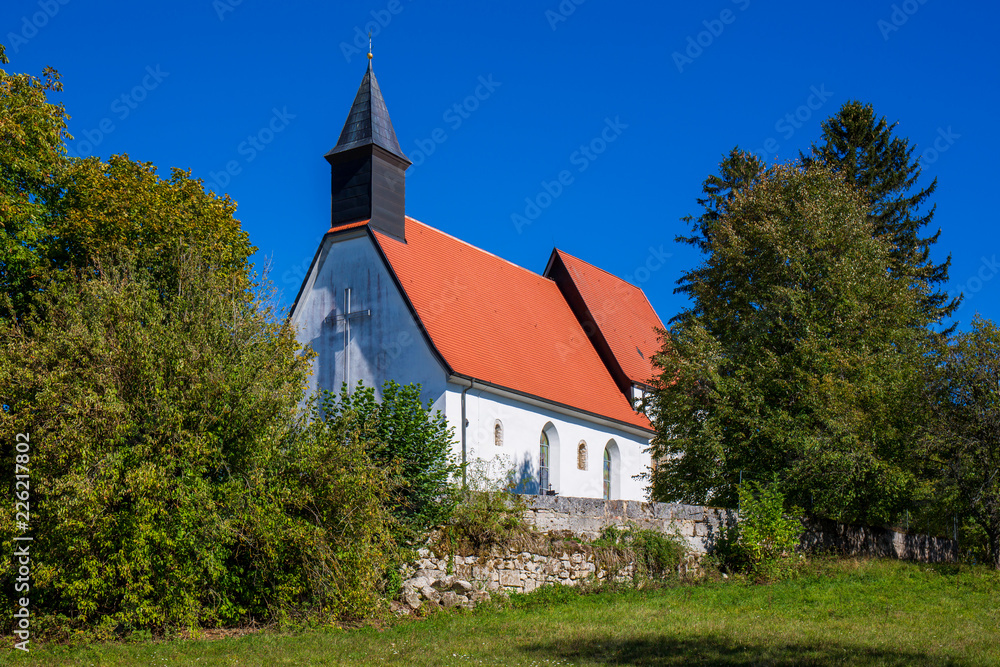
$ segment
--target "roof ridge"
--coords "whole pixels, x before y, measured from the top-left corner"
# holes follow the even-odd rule
[[[643,292],[642,288],[614,274],[609,271],[569,253],[560,249],[558,247],[554,249],[560,254],[584,263],[593,268],[604,273],[613,278],[620,281],[641,292]]]
[[[446,232],[414,218],[406,214],[406,219],[423,226],[473,249],[502,261],[520,270],[528,273],[535,277],[552,282],[550,278],[515,263],[494,253],[474,245]]]

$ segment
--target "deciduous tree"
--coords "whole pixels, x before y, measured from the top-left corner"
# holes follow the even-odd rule
[[[927,474],[937,487],[939,497],[956,499],[952,509],[964,516],[971,516],[986,534],[988,551],[993,566],[1000,570],[1000,328],[995,323],[977,316],[973,321],[971,330],[957,334],[935,368],[930,386],[932,413],[926,424],[922,441],[927,458]]]
[[[778,473],[790,502],[839,519],[886,519],[908,497],[916,483],[907,465],[908,444],[914,428],[908,413],[912,395],[919,390],[919,362],[924,333],[920,326],[920,290],[886,273],[891,246],[874,232],[865,202],[851,186],[822,166],[780,165],[755,174],[756,168],[713,202],[713,210],[699,221],[705,261],[686,276],[694,306],[677,318],[656,361],[662,371],[650,408],[657,431],[652,450],[659,463],[653,478],[654,498],[735,506],[739,477],[766,481]],[[749,167],[753,163],[734,154],[729,160]]]
[[[164,274],[178,265],[169,259],[192,252],[210,260],[216,268],[233,276],[245,275],[250,256],[256,251],[235,217],[235,202],[206,191],[202,182],[183,170],[173,169],[170,178],[161,178],[152,164],[132,161],[127,155],[114,155],[106,162],[94,157],[81,160],[67,157],[65,146],[67,116],[62,106],[50,103],[46,95],[63,89],[57,72],[46,68],[42,79],[0,70],[0,318],[26,314],[33,298],[52,280],[58,279],[68,269],[92,269],[96,266],[128,264],[138,271],[148,272],[169,292],[176,287],[176,276]],[[0,62],[7,63],[1,49]]]
[[[60,196],[61,169],[65,166],[64,148],[67,114],[62,106],[48,102],[46,94],[63,90],[57,71],[47,68],[40,79],[27,74],[14,74],[0,69],[0,317],[27,310],[27,296],[37,291],[43,259],[42,251],[51,240],[51,233],[48,226],[53,206]],[[9,62],[0,44],[0,65]]]

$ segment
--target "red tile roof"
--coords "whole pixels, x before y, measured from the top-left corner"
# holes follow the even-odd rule
[[[342,231],[349,229],[356,228],[364,226],[368,224],[369,220],[362,220],[332,227],[327,233],[337,232]]]
[[[408,217],[406,221],[406,244],[376,231],[374,235],[437,350],[455,373],[646,429],[651,428],[648,419],[635,412],[610,375],[554,281],[522,268]]]
[[[664,328],[645,295],[641,289],[597,267],[557,249],[556,253],[566,266],[571,279],[582,297],[596,325],[607,341],[615,358],[628,378],[635,383],[649,384],[654,374],[652,359],[661,346],[656,330]]]

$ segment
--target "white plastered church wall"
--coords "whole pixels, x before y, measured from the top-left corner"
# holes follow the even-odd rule
[[[603,425],[578,417],[569,416],[555,410],[528,404],[477,386],[466,391],[467,455],[469,461],[476,457],[489,461],[502,457],[516,467],[516,475],[521,482],[533,480],[534,486],[522,485],[522,490],[537,491],[541,433],[548,428],[550,449],[550,487],[562,496],[602,498],[604,493],[603,459],[605,448],[611,443],[613,457],[611,499],[647,501],[646,481],[633,479],[633,475],[649,470],[648,438],[609,425]],[[453,383],[448,385],[446,401],[446,414],[460,438],[462,386]],[[587,445],[587,463],[585,471],[578,468],[578,446],[582,441]],[[502,446],[495,445],[495,426],[498,420],[502,425]],[[492,466],[494,473],[499,466]]]
[[[375,386],[379,400],[383,383],[391,378],[400,384],[421,383],[423,401],[433,400],[435,409],[443,410],[447,373],[430,347],[369,236],[363,228],[325,238],[291,318],[291,324],[297,328],[299,342],[310,346],[317,352],[309,382],[310,394],[324,388],[338,392],[346,378],[353,387],[360,379],[368,386]],[[344,375],[344,323],[331,320],[344,314],[346,288],[351,288],[351,312],[370,310],[370,315],[351,318],[349,373]]]

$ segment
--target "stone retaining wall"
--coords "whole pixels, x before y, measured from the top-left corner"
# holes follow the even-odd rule
[[[843,524],[828,520],[803,520],[805,531],[801,540],[801,547],[808,551],[832,551],[849,555],[892,558],[922,562],[952,562],[958,559],[958,543],[954,540],[918,534],[912,534],[881,527]]]
[[[436,555],[426,548],[419,550],[417,562],[404,569],[403,602],[396,607],[400,613],[423,606],[470,607],[497,591],[526,593],[546,584],[574,585],[591,578],[598,580],[631,580],[634,570],[634,563],[623,563],[612,572],[602,564],[598,551],[586,544],[556,539],[545,549],[495,549],[484,555]],[[597,538],[605,527],[632,524],[641,528],[679,535],[687,542],[692,557],[683,569],[698,568],[697,560],[711,549],[723,526],[736,520],[736,512],[724,509],[676,504],[544,496],[526,496],[525,520],[540,533],[591,540]],[[889,529],[840,524],[832,521],[804,520],[805,531],[800,544],[804,549],[834,551],[847,555],[886,557],[932,562],[951,561],[957,558],[957,544],[952,540],[903,533]]]
[[[546,584],[574,585],[591,578],[598,580],[632,580],[635,564],[627,563],[612,573],[600,560],[593,549],[585,545],[567,542],[550,554],[544,554],[508,549],[495,549],[486,555],[471,555],[437,556],[427,548],[419,549],[418,559],[408,571],[404,571],[403,602],[415,610],[423,604],[470,607],[497,591],[526,593]]]
[[[552,496],[528,496],[525,520],[539,531],[570,531],[577,536],[589,539],[597,537],[603,528],[632,522],[641,528],[653,529],[668,533],[678,532],[688,543],[693,553],[703,554],[711,550],[722,526],[735,521],[737,517],[735,510],[668,503],[652,503],[618,500],[605,500]],[[886,528],[842,524],[827,520],[803,520],[805,530],[801,543],[803,549],[833,551],[847,555],[896,558],[928,562],[954,561],[958,554],[957,543],[949,539],[910,534]]]
[[[736,514],[733,510],[679,504],[548,496],[525,496],[529,508],[525,511],[525,521],[541,532],[568,531],[581,538],[596,539],[607,526],[623,526],[630,522],[643,529],[651,529],[666,533],[678,533],[688,542],[691,552],[703,554],[709,551],[722,526],[735,520]]]

